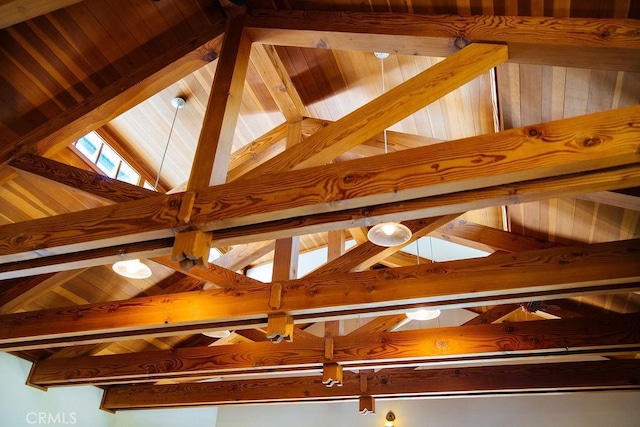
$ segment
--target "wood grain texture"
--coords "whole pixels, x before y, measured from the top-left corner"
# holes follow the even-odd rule
[[[640,363],[636,360],[554,363],[417,370],[404,368],[386,369],[367,376],[367,394],[379,397],[412,397],[461,395],[465,396],[531,392],[538,393],[564,391],[579,391],[616,389],[623,390],[638,390],[637,378],[640,373]],[[106,389],[102,402],[102,409],[110,410],[175,407],[201,405],[229,405],[247,403],[306,402],[355,400],[361,395],[359,374],[344,371],[342,388],[326,388],[318,376],[293,377],[289,378],[214,382],[156,386],[148,385],[115,386]]]
[[[632,20],[614,19],[560,18],[516,16],[491,16],[483,15],[467,16],[388,13],[346,12],[333,11],[249,10],[246,27],[336,32],[454,38],[463,37],[472,41],[560,45],[581,47],[585,46],[629,48],[638,49],[640,45],[640,24]]]
[[[562,248],[555,248],[475,259],[398,268],[293,280],[282,283],[282,302],[278,310],[270,309],[271,286],[261,285],[174,294],[169,297],[151,297],[0,316],[0,349],[13,350],[42,346],[59,346],[99,337],[104,340],[147,335],[152,331],[169,335],[183,332],[208,330],[221,325],[238,328],[264,325],[266,314],[286,312],[300,322],[364,313],[395,313],[418,307],[455,308],[534,300],[538,298],[563,297],[592,293],[639,289],[640,265],[636,262],[640,248],[638,239],[626,241]]]
[[[339,155],[383,131],[400,120],[437,100],[448,93],[507,59],[507,50],[504,46],[474,44],[426,70],[417,76],[388,91],[369,103],[331,124],[285,152],[264,163],[245,175],[242,179],[253,178],[268,174],[320,165],[332,161]]]
[[[4,162],[13,156],[23,153],[35,153],[41,155],[51,154],[114,118],[162,89],[194,71],[209,62],[212,57],[211,52],[218,52],[224,25],[220,23],[211,27],[191,38],[184,41],[170,50],[148,62],[88,98],[31,131],[19,139],[13,146],[6,148],[0,152],[0,162]]]
[[[609,350],[632,351],[640,347],[640,337],[634,332],[640,325],[640,314],[604,316],[590,319],[582,318],[562,320],[515,322],[406,331],[353,334],[346,336],[332,335],[333,343],[332,361],[356,370],[392,362],[410,365],[422,363],[444,363],[452,358],[459,360],[472,359],[515,358],[529,351],[535,351],[542,355],[560,353],[567,355],[584,352],[605,353]],[[92,384],[123,382],[129,380],[150,381],[182,375],[197,376],[223,375],[227,372],[283,370],[298,367],[319,369],[325,361],[324,338],[309,338],[300,343],[294,342],[275,346],[270,341],[228,346],[191,348],[99,357],[82,357],[46,360],[36,363],[31,374],[30,381],[41,386],[88,383]]]
[[[116,202],[121,202],[140,199],[157,195],[155,191],[149,190],[96,173],[64,164],[56,161],[32,154],[27,154],[12,159],[6,164],[10,166],[60,183],[104,198]]]
[[[0,28],[8,27],[33,18],[71,5],[79,2],[83,0],[59,0],[51,1],[31,0],[12,0],[8,1],[3,1],[0,5]]]
[[[221,184],[225,182],[229,168],[229,158],[231,153],[235,129],[238,118],[251,47],[251,43],[244,34],[243,29],[244,15],[239,15],[228,20],[222,45],[219,62],[208,101],[202,128],[198,141],[193,164],[187,187],[187,191],[205,188],[211,185]]]

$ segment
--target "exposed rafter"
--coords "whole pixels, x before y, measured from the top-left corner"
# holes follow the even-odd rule
[[[393,313],[417,306],[428,306],[444,308],[469,307],[480,304],[494,304],[619,291],[640,290],[640,266],[636,262],[639,244],[637,240],[563,248],[555,248],[476,259],[397,268],[389,272],[382,270],[299,279],[281,283],[277,288],[265,285],[215,289],[193,293],[172,294],[171,298],[155,297],[32,312],[0,316],[0,348],[7,350],[54,347],[64,345],[156,335],[170,335],[228,327],[240,328],[264,326],[267,314],[287,313],[300,322],[342,317],[359,313]]]

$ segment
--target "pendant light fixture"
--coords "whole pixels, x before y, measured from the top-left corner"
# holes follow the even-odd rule
[[[146,279],[152,275],[151,269],[138,259],[127,260],[119,261],[113,264],[112,269],[118,274],[124,277],[135,279]],[[159,183],[160,175],[162,169],[177,116],[178,110],[184,108],[185,104],[185,100],[181,97],[177,97],[172,99],[171,103],[175,110],[169,133],[164,151],[153,188],[156,189]]]
[[[186,101],[180,97],[176,97],[172,99],[171,103],[175,110],[173,119],[165,148],[158,171],[156,179],[154,185],[154,189],[158,189],[157,188],[160,178],[160,176],[163,166],[168,149],[170,141],[172,135],[178,112],[178,110],[184,108]]]
[[[369,241],[379,246],[388,247],[397,246],[406,242],[411,238],[412,234],[411,230],[403,224],[395,222],[385,222],[373,226],[369,231],[367,236]],[[381,60],[381,79],[382,93],[385,94],[384,73],[384,61],[389,55],[389,53],[383,52],[374,52],[374,55]],[[383,130],[384,142],[384,151],[386,155],[388,152],[387,130]]]
[[[113,264],[112,269],[118,274],[125,277],[133,279],[145,279],[150,277],[152,273],[150,268],[146,265],[142,263],[139,259],[133,259],[129,260],[119,261]]]

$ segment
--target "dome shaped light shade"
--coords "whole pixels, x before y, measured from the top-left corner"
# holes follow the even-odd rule
[[[220,330],[216,331],[206,331],[202,333],[204,335],[213,338],[224,338],[230,336],[231,332],[232,331],[226,330]]]
[[[368,240],[379,246],[388,247],[397,246],[406,242],[411,238],[412,234],[411,229],[400,223],[389,222],[385,223],[381,223],[374,226],[368,231]]]
[[[113,264],[112,269],[118,274],[125,277],[135,279],[145,279],[150,277],[152,273],[149,267],[138,260],[140,259],[133,259],[131,260],[119,261]]]
[[[440,316],[441,311],[436,309],[432,310],[426,309],[417,309],[419,310],[414,310],[406,313],[406,315],[409,319],[414,320],[422,321],[431,320],[436,318]]]

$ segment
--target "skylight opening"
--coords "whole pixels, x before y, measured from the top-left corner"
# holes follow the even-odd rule
[[[87,161],[95,166],[107,176],[134,185],[141,185],[141,174],[124,160],[115,150],[94,131],[93,131],[79,139],[73,144],[86,159]],[[145,179],[144,184],[145,188],[155,190]]]

